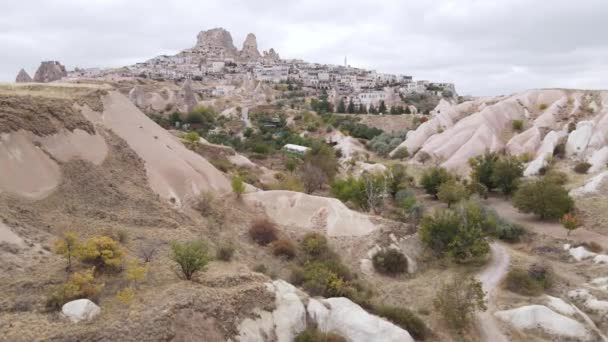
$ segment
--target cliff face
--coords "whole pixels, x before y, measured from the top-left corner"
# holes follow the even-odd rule
[[[215,28],[210,30],[200,32],[197,37],[197,42],[194,48],[198,50],[209,51],[223,51],[226,57],[236,57],[238,54],[238,49],[234,46],[232,37],[230,33],[226,30],[222,28]]]
[[[258,50],[257,41],[256,37],[253,33],[249,33],[244,41],[242,49],[240,53],[240,57],[247,60],[256,59],[260,58],[261,56]]]

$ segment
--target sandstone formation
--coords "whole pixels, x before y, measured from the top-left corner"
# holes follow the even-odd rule
[[[579,340],[591,340],[591,335],[587,329],[583,324],[572,318],[559,314],[545,306],[541,305],[529,305],[514,309],[496,312],[495,316],[505,322],[509,323],[517,329],[526,330],[540,329],[545,333],[558,337],[565,338],[571,338]]]
[[[253,33],[249,33],[246,38],[243,44],[242,50],[240,52],[240,57],[245,60],[255,60],[260,58],[261,56],[258,50],[256,37]]]
[[[587,160],[593,165],[592,172],[597,172],[604,168],[608,153],[605,149],[608,145],[608,91],[585,91],[548,89],[546,90],[533,90],[508,96],[492,98],[482,98],[457,104],[442,100],[433,112],[430,119],[408,134],[406,139],[392,154],[398,149],[404,147],[408,150],[415,160],[431,159],[440,162],[442,166],[464,174],[468,172],[468,160],[487,151],[505,151],[516,156],[527,155],[531,161],[526,167],[525,175],[529,176],[537,174],[553,155],[555,148],[561,144],[565,144],[566,157],[575,160]],[[521,132],[515,131],[512,124],[516,120],[523,121],[525,129]]]
[[[45,83],[56,81],[61,79],[67,76],[67,72],[65,68],[62,64],[57,61],[46,61],[41,63],[40,67],[39,67],[34,76],[34,82]]]
[[[23,69],[21,69],[16,77],[16,83],[25,83],[32,82],[32,79],[28,73]]]
[[[263,57],[266,59],[273,61],[279,61],[280,59],[280,57],[278,53],[272,48],[270,50],[266,51],[263,52]]]
[[[226,30],[222,28],[216,28],[205,31],[202,31],[198,34],[195,49],[205,51],[214,52],[225,57],[236,57],[238,53],[236,47],[234,46],[231,34]]]

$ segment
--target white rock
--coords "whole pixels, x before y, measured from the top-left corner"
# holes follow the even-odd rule
[[[564,244],[563,247],[564,250],[567,251],[571,248],[571,245],[569,244]]]
[[[590,283],[590,284],[594,286],[595,286],[600,289],[606,291],[608,291],[608,277],[601,277],[593,279]]]
[[[591,121],[580,121],[577,125],[575,130],[569,134],[568,139],[566,145],[566,156],[580,155],[584,154],[590,139],[593,133],[594,123]]]
[[[563,337],[575,338],[582,340],[589,340],[591,336],[584,325],[573,319],[557,313],[545,306],[539,305],[524,306],[514,309],[496,312],[495,316],[500,319],[511,324],[516,328],[522,330],[535,329],[539,328],[552,335]]]
[[[588,181],[581,187],[571,190],[570,193],[571,196],[579,196],[596,193],[601,185],[606,181],[608,181],[608,171],[605,171],[595,176]]]
[[[306,311],[304,305],[297,294],[296,288],[292,285],[282,280],[277,280],[272,283],[276,293],[276,308],[273,312],[273,317],[275,324],[275,332],[279,342],[292,342],[295,336],[306,328]]]
[[[559,131],[550,131],[545,137],[542,142],[541,146],[536,153],[535,159],[527,166],[524,172],[524,176],[530,176],[538,174],[540,169],[547,164],[548,158],[552,157],[555,148],[564,137],[565,137],[566,133]]]
[[[572,316],[576,314],[576,310],[569,304],[560,298],[549,296],[547,294],[546,298],[547,302],[547,306],[561,314],[567,315],[568,316]]]
[[[587,161],[592,166],[588,169],[589,173],[594,173],[599,171],[606,167],[608,163],[608,146],[604,146],[604,147],[600,149],[595,151]]]
[[[321,300],[310,299],[308,305],[308,312],[311,318],[317,325],[320,330],[327,332],[334,331],[348,339],[351,342],[410,342],[414,341],[408,332],[393,324],[383,319],[368,313],[359,306],[346,298],[330,298]]]
[[[586,289],[577,289],[572,291],[568,292],[568,296],[572,299],[582,302],[583,307],[588,310],[599,314],[604,315],[608,314],[608,301],[599,300]]]
[[[69,318],[72,322],[77,323],[83,320],[89,320],[93,318],[99,314],[101,310],[100,307],[88,299],[78,299],[67,303],[62,306],[62,314]]]
[[[584,246],[580,246],[578,247],[569,249],[569,253],[576,261],[580,261],[591,258],[596,256],[598,254],[588,251]]]
[[[593,262],[597,264],[608,264],[608,255],[603,254],[599,254],[594,257]]]

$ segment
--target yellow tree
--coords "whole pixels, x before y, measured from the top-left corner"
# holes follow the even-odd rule
[[[77,256],[78,251],[80,247],[80,243],[77,234],[73,231],[69,231],[64,234],[62,238],[55,241],[53,248],[54,252],[63,256],[67,259],[66,271],[71,273],[72,267],[72,257]]]

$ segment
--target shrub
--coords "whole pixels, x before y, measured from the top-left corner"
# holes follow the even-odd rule
[[[475,182],[479,182],[487,187],[488,191],[492,191],[496,186],[492,177],[494,171],[495,165],[499,158],[498,154],[491,152],[487,152],[468,161],[471,167],[471,180]]]
[[[331,194],[340,200],[345,203],[350,201],[351,202],[360,208],[365,208],[365,197],[364,190],[365,186],[363,182],[360,178],[355,178],[351,176],[343,179],[338,179],[334,180],[331,184],[330,189]]]
[[[327,179],[325,172],[320,168],[307,162],[302,165],[300,171],[299,178],[303,186],[306,193],[310,194],[317,190],[321,189],[325,183]]]
[[[145,265],[140,265],[136,259],[132,259],[127,262],[125,273],[124,276],[126,281],[136,284],[140,283],[146,276],[149,268]]]
[[[515,157],[509,156],[505,156],[498,159],[495,163],[492,171],[491,178],[492,184],[498,188],[503,194],[508,195],[515,191],[519,183],[520,178],[523,177],[524,168],[522,162]]]
[[[460,201],[467,198],[469,195],[468,191],[465,186],[453,179],[448,181],[441,184],[438,190],[437,197],[440,201],[447,203],[449,209],[451,205]]]
[[[521,268],[514,268],[509,271],[505,279],[505,286],[509,291],[527,296],[538,296],[551,286],[551,277],[550,272],[545,266],[533,264],[527,271]]]
[[[318,233],[307,233],[303,238],[302,242],[300,244],[301,248],[307,255],[317,257],[326,254],[329,250],[327,239],[322,235]]]
[[[401,252],[391,248],[382,250],[373,255],[372,260],[374,267],[378,272],[392,275],[406,272],[408,265],[408,261],[405,255]]]
[[[257,218],[252,224],[249,230],[250,235],[254,241],[261,245],[266,245],[276,240],[278,232],[276,227],[274,223],[267,219],[263,218]]]
[[[586,248],[587,249],[592,252],[597,253],[599,254],[603,252],[603,248],[601,245],[594,241],[590,241],[592,242],[584,243],[583,244]]]
[[[80,243],[77,235],[74,231],[70,231],[65,233],[61,239],[55,241],[53,247],[54,252],[63,256],[67,259],[66,271],[71,273],[72,265],[72,258],[76,256],[80,247]]]
[[[542,110],[546,110],[548,107],[548,105],[543,103],[544,104],[540,104],[539,106],[539,108],[542,112]]]
[[[47,298],[46,305],[48,308],[59,309],[64,304],[72,300],[83,298],[94,300],[103,285],[96,284],[94,280],[94,267],[88,270],[72,273],[66,282],[52,291]]]
[[[257,264],[253,269],[253,271],[260,273],[265,274],[268,272],[268,268],[263,264]]]
[[[116,292],[115,296],[118,301],[124,304],[129,304],[134,298],[135,294],[135,290],[131,287],[127,287]]]
[[[573,201],[566,190],[560,185],[549,179],[543,178],[527,182],[520,186],[513,198],[513,204],[519,210],[525,213],[533,213],[537,215],[542,219],[555,219],[559,218],[572,209],[573,205]]]
[[[523,128],[523,121],[521,120],[513,120],[512,122],[512,126],[513,130],[517,131],[521,131]]]
[[[239,198],[245,191],[245,185],[242,179],[239,175],[234,175],[231,180],[231,186],[234,193],[236,194],[237,198]]]
[[[552,182],[559,185],[565,185],[568,181],[568,177],[566,173],[559,171],[551,169],[552,170],[547,171],[544,176],[544,179],[550,182]]]
[[[481,198],[487,199],[488,197],[488,188],[483,184],[479,182],[473,181],[468,185],[468,189],[471,194],[476,194]]]
[[[156,254],[158,249],[158,245],[154,243],[148,242],[143,242],[138,248],[137,255],[146,263],[150,263]]]
[[[125,253],[116,241],[110,237],[106,236],[94,236],[85,241],[82,245],[78,253],[79,257],[83,262],[92,264],[99,269],[118,269],[122,263]]]
[[[556,145],[553,152],[553,156],[564,159],[563,158],[565,157],[566,149],[566,144],[563,142],[561,142]]]
[[[452,177],[446,169],[439,167],[432,167],[423,174],[421,181],[421,186],[425,189],[426,193],[435,196],[437,199],[437,194],[441,185],[446,182],[452,179]]]
[[[560,222],[564,227],[567,231],[567,235],[569,236],[571,232],[577,229],[581,224],[577,216],[573,215],[575,214],[565,213],[560,220]]]
[[[224,244],[219,247],[216,252],[216,259],[227,262],[231,260],[234,254],[235,250],[234,246],[231,244]]]
[[[443,211],[435,211],[434,216],[426,216],[422,219],[418,233],[419,233],[421,241],[437,255],[443,255],[448,249],[448,247],[456,235],[459,223],[459,219],[455,212],[448,210]]]
[[[310,327],[298,334],[295,338],[294,342],[348,342],[345,338],[341,336],[336,333],[330,332],[325,333],[320,331],[316,328]]]
[[[373,138],[367,145],[369,149],[375,152],[381,156],[385,156],[395,149],[405,140],[407,132],[399,132],[397,133],[383,133]]]
[[[321,261],[316,260],[307,262],[304,266],[304,281],[302,285],[305,290],[313,296],[336,297],[352,297],[354,290],[343,276],[342,278],[333,268],[337,265]],[[340,267],[344,267],[342,264]]]
[[[186,141],[192,144],[198,143],[200,139],[200,137],[198,133],[193,131],[194,132],[190,132],[183,135],[185,136],[183,136]]]
[[[403,160],[409,158],[410,155],[408,149],[404,147],[400,148],[398,148],[393,154],[392,158],[394,159],[398,159]]]
[[[511,243],[515,243],[520,241],[520,237],[525,233],[525,229],[519,225],[511,222],[499,216],[494,209],[486,207],[482,207],[483,220],[486,233],[499,239]]]
[[[574,170],[575,172],[581,174],[586,174],[591,167],[592,166],[590,163],[586,162],[578,162],[574,168]]]
[[[271,245],[274,256],[282,256],[288,259],[292,259],[295,255],[296,253],[296,249],[294,245],[290,240],[286,239],[281,239],[274,241]]]
[[[461,333],[469,325],[476,311],[486,311],[486,304],[484,298],[484,294],[481,283],[473,278],[458,278],[452,282],[443,286],[438,292],[433,304],[442,316],[444,320],[450,328]]]
[[[172,251],[171,258],[179,265],[183,275],[186,280],[191,280],[194,274],[199,271],[204,269],[210,260],[208,253],[208,249],[205,243],[199,240],[200,241],[183,242],[185,243],[176,242],[172,242],[171,247]]]
[[[391,306],[383,305],[381,306],[377,306],[372,309],[373,313],[388,320],[406,330],[411,334],[414,339],[419,340],[423,340],[429,336],[430,332],[424,321],[408,309]]]

